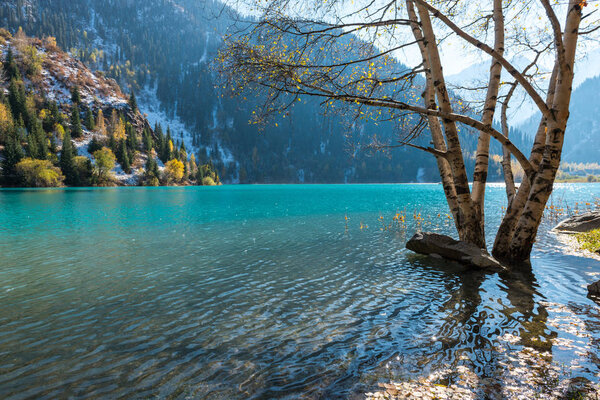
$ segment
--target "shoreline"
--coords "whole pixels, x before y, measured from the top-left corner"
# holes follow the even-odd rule
[[[74,186],[52,187],[4,187],[0,186],[0,190],[32,190],[30,189],[41,190],[88,189],[103,189],[126,188],[178,188],[201,187],[236,187],[259,186],[317,186],[321,185],[334,186],[355,186],[378,185],[384,186],[393,185],[441,185],[441,182],[372,182],[370,183],[224,183],[220,185],[167,185],[151,186],[129,185],[99,186]],[[555,184],[600,184],[600,182],[555,182]],[[500,187],[505,186],[505,182],[488,182],[487,187]],[[468,183],[472,186],[472,181]]]
[[[582,248],[575,234],[563,233],[561,232],[551,231],[551,233],[555,234],[558,240],[561,244],[565,245],[565,254],[577,256],[594,259],[600,261],[600,254]]]

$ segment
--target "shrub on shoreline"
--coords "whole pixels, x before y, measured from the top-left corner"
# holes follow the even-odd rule
[[[593,252],[600,252],[600,228],[589,232],[581,233],[576,236],[578,242],[581,248]]]
[[[58,167],[53,166],[51,162],[47,160],[40,160],[29,158],[25,158],[16,165],[17,174],[21,180],[26,186],[33,187],[58,187],[63,186],[63,182],[65,178]]]

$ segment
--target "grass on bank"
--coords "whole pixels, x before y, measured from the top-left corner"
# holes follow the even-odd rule
[[[556,177],[556,183],[589,183],[600,182],[600,175],[595,175],[589,174],[586,176],[578,175],[574,175],[564,171],[560,170]]]
[[[593,252],[600,252],[600,228],[592,231],[578,234],[576,236],[578,242],[581,248]]]

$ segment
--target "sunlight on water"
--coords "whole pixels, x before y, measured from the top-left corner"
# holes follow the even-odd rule
[[[600,261],[562,253],[565,245],[548,231],[554,221],[544,221],[533,255],[533,272],[485,274],[407,252],[403,245],[417,228],[453,234],[441,185],[308,185],[304,186],[250,186],[207,188],[137,188],[0,191],[0,397],[9,399],[85,397],[264,398],[348,398],[371,390],[380,382],[413,379],[439,371],[466,368],[481,380],[508,374],[515,357],[525,349],[543,354],[550,364],[568,366],[553,372],[562,377],[574,374],[597,382],[599,373],[600,307],[586,296],[585,286],[600,277]],[[558,185],[552,200],[557,204],[584,204],[600,197],[600,184]],[[493,232],[502,214],[504,187],[488,187],[488,232]],[[388,222],[400,211],[406,218],[403,229],[380,230],[380,216]]]

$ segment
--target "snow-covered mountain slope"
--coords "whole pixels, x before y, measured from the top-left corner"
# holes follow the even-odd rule
[[[591,162],[600,162],[600,101],[598,101],[598,93],[600,93],[600,75],[586,80],[580,84],[578,88],[573,91],[570,107],[570,115],[566,133],[563,154],[563,161],[568,162],[586,163]]]
[[[485,91],[481,90],[474,92],[462,89],[460,87],[468,86],[472,87],[485,86],[489,77],[490,62],[486,61],[468,66],[460,72],[448,77],[448,82],[460,96],[468,100],[476,100],[481,101],[485,95]],[[535,133],[539,119],[539,113],[536,106],[530,98],[522,89],[518,89],[515,93],[509,107],[509,122],[512,127],[519,129],[531,135]],[[600,75],[600,48],[584,51],[582,57],[576,61],[573,89],[576,89],[589,79]],[[509,61],[521,71],[532,61],[524,57],[517,56]],[[547,79],[536,79],[536,86],[542,89],[547,87]],[[514,79],[503,69],[502,76],[502,81],[508,82]]]
[[[486,92],[484,89],[480,89],[475,91],[464,89],[466,87],[471,88],[485,88],[489,79],[490,61],[486,61],[469,66],[462,71],[448,77],[449,86],[460,96],[466,100],[478,104],[482,104],[485,98]],[[530,117],[535,110],[535,104],[528,99],[523,90],[519,89],[514,93],[509,109],[508,115],[511,126],[515,127]],[[523,70],[530,62],[526,57],[518,56],[509,61],[519,69]],[[503,69],[501,82],[509,82],[514,79]],[[498,104],[498,111],[500,108],[500,104]],[[503,92],[508,90],[506,87]]]
[[[43,40],[35,38],[26,38],[36,50],[41,61],[41,68],[39,78],[27,80],[28,86],[37,93],[44,96],[49,100],[55,101],[60,105],[72,105],[71,97],[73,89],[77,87],[81,97],[81,103],[92,107],[113,108],[121,109],[127,107],[127,98],[122,92],[118,84],[113,80],[93,72],[80,61],[72,57],[67,53],[60,50],[53,41]],[[16,57],[20,56],[13,40],[0,44],[0,53],[7,54],[9,47]],[[9,82],[5,80],[3,84],[6,88]]]

